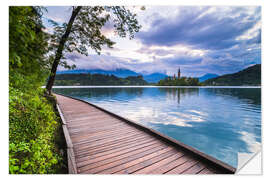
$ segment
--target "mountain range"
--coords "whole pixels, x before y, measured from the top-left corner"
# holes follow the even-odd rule
[[[93,69],[83,69],[71,70],[57,71],[57,74],[99,74],[108,75],[112,75],[116,76],[120,78],[126,78],[129,76],[137,76],[142,75],[144,79],[145,80],[149,83],[156,83],[160,80],[166,78],[164,77],[168,77],[166,74],[160,73],[144,74],[138,73],[128,69],[124,69],[123,68],[119,69],[111,70]]]
[[[129,76],[137,76],[141,74],[135,72],[128,69],[124,69],[120,68],[122,69],[109,70],[95,69],[83,69],[71,70],[57,71],[57,74],[96,74],[113,75],[121,78],[125,78]]]
[[[142,75],[144,80],[148,82],[149,83],[156,83],[163,79],[164,79],[169,76],[163,73],[159,73],[157,72],[149,74],[145,73],[138,73],[134,71],[128,69],[118,68],[120,69],[111,70],[93,69],[81,69],[71,70],[57,71],[57,74],[95,74],[112,75],[116,76],[120,78],[125,78],[129,76],[137,76]],[[202,82],[208,79],[213,78],[218,76],[219,75],[209,73],[199,77],[198,77],[200,82]]]

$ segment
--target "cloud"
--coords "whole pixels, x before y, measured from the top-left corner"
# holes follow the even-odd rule
[[[150,30],[140,32],[137,36],[142,42],[143,44],[150,45],[162,45],[171,46],[179,44],[189,45],[195,48],[204,49],[210,49],[215,50],[229,48],[241,42],[240,40],[236,40],[237,37],[245,33],[249,29],[253,27],[260,19],[260,15],[256,16],[248,14],[246,9],[241,7],[232,7],[227,10],[228,14],[225,14],[223,7],[216,8],[212,8],[212,11],[210,12],[211,7],[204,7],[200,8],[192,7],[186,7],[180,9],[178,16],[173,19],[162,18],[158,18],[152,22]]]
[[[68,63],[77,65],[77,68],[84,69],[107,69],[126,68],[138,72],[145,72],[149,73],[156,72],[166,72],[170,75],[176,73],[179,66],[183,75],[188,76],[200,76],[206,73],[215,73],[219,75],[236,72],[252,64],[261,63],[261,7],[243,6],[232,7],[226,6],[205,6],[201,7],[197,6],[147,6],[145,11],[137,11],[139,21],[143,26],[142,30],[135,35],[135,39],[131,40],[116,38],[114,33],[114,29],[111,23],[106,24],[102,31],[107,36],[116,42],[115,48],[111,49],[104,47],[100,56],[96,55],[90,49],[88,57],[75,53],[66,54]],[[63,19],[67,18],[68,14],[62,14],[67,11],[67,7],[58,11],[59,7],[51,9],[48,16]]]
[[[161,61],[165,64],[167,64],[173,66],[189,65],[193,64],[192,65],[200,64],[201,63],[203,59],[200,57],[191,58],[187,56],[175,56],[177,57],[162,59]]]
[[[179,7],[178,15],[173,18],[168,18],[159,16],[151,22],[151,29],[139,33],[137,37],[142,43],[144,48],[144,52],[156,55],[166,55],[171,54],[172,57],[167,58],[159,57],[159,61],[163,61],[164,67],[176,71],[172,68],[176,65],[181,66],[182,72],[186,75],[197,76],[207,73],[212,73],[223,74],[236,72],[252,64],[261,63],[261,11],[260,7]],[[155,49],[151,49],[151,47],[158,47],[166,47],[167,48]],[[178,50],[181,46],[185,47],[183,51]]]
[[[66,59],[65,59],[69,65],[75,64],[76,65],[76,69],[99,69],[110,70],[119,68],[123,68],[132,69],[130,66],[130,64],[126,59],[112,56],[104,54],[102,55],[93,55],[86,56],[78,53],[72,52],[74,53],[69,53],[65,55],[66,57]],[[58,70],[64,70],[64,68],[63,67],[59,67]]]

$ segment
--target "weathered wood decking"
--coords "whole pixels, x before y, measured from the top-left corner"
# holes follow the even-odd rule
[[[202,153],[192,148],[163,135],[157,132],[113,114],[103,109],[82,101],[60,95],[56,95],[57,101],[59,105],[60,113],[64,121],[63,126],[68,146],[69,156],[69,164],[70,172],[76,173],[89,174],[217,174],[234,173],[236,169]]]

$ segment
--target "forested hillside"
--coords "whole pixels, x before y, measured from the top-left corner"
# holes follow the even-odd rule
[[[260,86],[261,84],[261,64],[257,64],[253,66],[252,66],[233,74],[228,74],[215,78],[209,79],[203,82],[204,85],[219,86],[243,86],[247,85],[252,86]]]
[[[57,74],[56,77],[54,85],[68,85],[72,86],[77,85],[147,85],[147,83],[143,78],[142,76],[131,76],[124,78],[120,78],[113,75],[95,74]]]

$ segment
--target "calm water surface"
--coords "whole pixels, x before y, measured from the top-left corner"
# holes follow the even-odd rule
[[[261,88],[59,88],[52,91],[88,101],[119,115],[135,121],[158,131],[195,148],[203,152],[237,168],[237,152],[248,153],[254,153],[260,148],[261,140]]]

